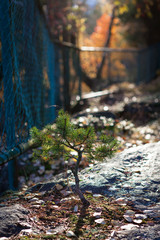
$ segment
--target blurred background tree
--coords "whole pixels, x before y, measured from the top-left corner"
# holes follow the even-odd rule
[[[117,5],[117,17],[119,18],[120,22],[124,27],[123,37],[128,43],[128,45],[136,47],[144,46],[149,45],[156,43],[160,41],[160,33],[159,29],[160,15],[160,0],[153,0],[155,1],[149,0],[124,0],[120,1],[115,0],[111,1],[116,7]]]
[[[48,26],[52,35],[53,35],[54,39],[61,41],[69,42],[79,46],[81,37],[81,32],[85,31],[85,19],[84,14],[86,10],[86,0],[81,1],[69,0],[62,1],[56,0],[40,0],[45,14]]]
[[[134,47],[139,48],[148,46],[160,42],[160,33],[159,29],[160,15],[160,0],[99,0],[68,0],[62,1],[54,0],[41,0],[50,31],[54,37],[54,39],[72,43],[79,47],[84,46],[100,47],[123,48],[127,48]],[[88,53],[81,53],[81,62],[83,71],[83,81],[93,90],[97,84],[95,79],[100,79],[104,68],[105,58],[103,53],[96,54],[92,55]],[[107,72],[106,68],[105,72]]]
[[[107,38],[107,31],[108,31],[113,8],[116,7],[114,22],[112,29],[112,37],[110,41],[110,47],[127,47],[131,46],[136,47],[149,45],[160,41],[160,31],[158,31],[160,19],[160,0],[111,0],[99,0],[95,1],[83,0],[67,0],[63,1],[55,0],[40,0],[44,10],[48,25],[52,34],[53,34],[56,39],[73,43],[79,45],[105,46],[105,41]]]

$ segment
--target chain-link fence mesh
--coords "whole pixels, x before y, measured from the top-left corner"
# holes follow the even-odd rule
[[[29,136],[29,131],[32,126],[42,127],[48,123],[53,122],[55,118],[55,106],[59,100],[59,55],[58,48],[55,47],[50,37],[42,14],[38,6],[36,1],[28,0],[2,0],[0,4],[0,153],[4,154],[18,145],[27,141]]]

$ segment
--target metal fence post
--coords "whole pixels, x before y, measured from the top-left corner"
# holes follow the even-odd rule
[[[151,52],[152,50],[150,46],[146,51],[147,51],[147,73],[146,82],[148,83],[151,79],[152,78],[151,75],[152,75],[151,70],[151,59],[152,61],[151,56],[152,56]]]
[[[78,48],[77,52],[78,58],[77,57],[78,63],[77,61],[78,69],[79,80],[78,89],[78,94],[81,101],[82,95],[82,73],[80,63],[80,51]]]
[[[137,79],[136,84],[139,85],[141,80],[141,50],[138,50],[137,53]]]
[[[54,44],[55,57],[55,61],[54,66],[55,70],[54,75],[56,88],[55,95],[55,103],[58,108],[61,108],[62,105],[60,95],[60,74],[61,76],[60,67],[60,52],[59,48],[55,45]]]
[[[70,56],[70,49],[67,47],[63,46],[62,49],[63,66],[63,81],[64,79],[63,86],[64,104],[63,102],[65,111],[69,111],[70,109],[70,85],[69,87],[70,79],[70,68],[69,64]]]
[[[107,81],[108,79],[108,84],[111,84],[112,83],[111,78],[111,65],[112,67],[111,60],[111,54],[112,53],[108,52],[108,74],[107,79],[108,77]]]
[[[160,43],[158,43],[158,69],[160,69]]]
[[[10,29],[11,25],[9,0],[2,0],[0,6],[0,26],[1,32],[2,54],[2,59],[3,75],[4,95],[5,117],[5,123],[6,141],[6,145],[7,149],[11,149],[14,147],[15,143],[15,122],[14,101],[14,97],[13,84],[12,77],[13,73],[12,66],[12,59],[11,40],[11,36]],[[15,189],[14,184],[14,160],[12,160],[8,163],[8,167],[9,187],[11,189]]]

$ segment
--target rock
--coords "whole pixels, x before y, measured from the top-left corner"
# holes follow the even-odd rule
[[[100,194],[93,194],[93,197],[104,197]]]
[[[158,209],[149,209],[145,210],[142,212],[151,218],[155,219],[160,220],[160,210]]]
[[[152,205],[159,201],[160,193],[159,183],[160,169],[160,142],[155,143],[151,143],[140,146],[127,149],[122,152],[117,154],[114,158],[110,159],[105,159],[103,163],[98,163],[90,167],[86,168],[79,172],[80,186],[82,191],[91,191],[94,197],[104,195],[114,197],[120,199],[126,199],[126,201],[117,200],[117,203],[122,204],[127,202],[131,200],[137,206],[147,206]],[[63,187],[67,186],[66,179],[68,177],[70,185],[74,191],[75,182],[73,175],[69,170],[67,174],[62,174],[56,175],[53,179],[48,182],[44,183],[40,183],[36,185],[28,190],[29,192],[40,191],[38,192],[55,190],[54,189],[57,183]],[[96,194],[102,194],[100,195],[94,195]]]
[[[133,218],[128,215],[123,215],[123,216],[127,222],[132,222],[133,220]]]
[[[27,216],[29,213],[29,211],[20,205],[18,204],[16,204],[12,206],[2,207],[0,209],[0,237],[9,237],[14,234],[18,234],[22,229],[30,228],[29,227],[27,223]],[[24,224],[26,221],[26,225]],[[20,223],[23,222],[23,224]]]
[[[141,205],[145,210],[144,204],[146,206],[152,205],[159,201],[160,193],[159,183],[160,169],[160,142],[155,143],[151,143],[140,146],[127,149],[122,152],[117,154],[114,158],[110,159],[105,159],[103,163],[98,163],[79,172],[80,186],[82,191],[92,192],[94,197],[105,195],[109,197],[114,197],[118,199],[116,203],[124,205],[131,200],[134,204],[140,208]],[[38,192],[46,191],[50,191],[55,189],[56,183],[64,187],[67,186],[66,179],[68,177],[70,185],[74,191],[75,182],[73,175],[69,170],[67,174],[62,174],[56,175],[53,179],[48,182],[44,183],[40,183],[36,185],[28,190],[29,192],[40,191]],[[94,195],[96,194],[102,194],[100,195]],[[122,200],[125,198],[127,200]]]
[[[20,234],[23,235],[29,235],[33,233],[33,230],[31,229],[25,229],[21,230]]]
[[[65,230],[66,232],[66,226],[64,225],[60,225],[58,226],[53,229],[51,229],[47,230],[46,234],[50,235],[51,234],[62,234]]]
[[[39,199],[35,197],[32,198],[28,200],[30,201],[27,202],[31,202],[29,203],[39,201]]]
[[[74,210],[73,210],[76,214],[78,211],[78,205],[75,205],[74,208]]]
[[[39,204],[35,205],[29,206],[34,209],[34,208],[38,208],[37,209],[41,207],[41,205],[37,205]]]
[[[53,205],[52,208],[54,209],[58,209],[60,208],[56,205]]]
[[[59,184],[56,184],[55,186],[58,191],[59,189],[59,191],[63,189],[63,186]]]
[[[77,236],[73,233],[75,232],[70,231],[69,230],[66,234],[67,237],[75,237]]]
[[[119,198],[115,200],[117,204],[124,206],[127,205],[127,200],[124,198]]]
[[[116,237],[118,238],[116,239],[127,240],[133,240],[137,239],[144,240],[159,240],[160,232],[160,223],[159,225],[149,226],[144,227],[144,226],[141,227],[137,225],[133,225],[138,227],[134,228],[132,228],[132,226],[127,229],[125,227],[125,231],[123,228],[121,231],[117,231]]]
[[[100,218],[101,216],[101,212],[94,212],[93,216],[96,218]]]
[[[114,229],[111,233],[111,235],[110,235],[112,238],[116,236],[116,231]]]
[[[60,192],[64,197],[69,196],[72,192],[71,191],[61,190]]]
[[[41,205],[45,203],[46,202],[35,197],[31,199],[27,202],[31,202],[29,203],[36,205]]]
[[[144,214],[135,214],[135,218],[138,219],[142,219],[142,220],[147,218],[148,217]]]
[[[66,173],[57,174],[59,175],[54,176],[51,180],[35,184],[35,185],[31,187],[26,191],[29,193],[38,192],[36,191],[41,192],[54,191],[56,183],[57,184],[58,184],[64,187],[61,188],[67,187],[67,179],[71,174],[72,176],[72,172],[68,170],[66,175]]]
[[[0,193],[2,193],[6,191],[6,189],[7,191],[9,186],[8,177],[8,165],[6,164],[2,166],[0,166],[0,183],[4,183],[2,184],[0,184]]]
[[[124,230],[129,230],[129,231],[133,229],[138,228],[140,226],[133,224],[128,224],[121,226],[121,229]]]
[[[106,223],[104,219],[102,218],[98,219],[96,219],[95,222],[99,224],[105,224]]]
[[[142,222],[142,220],[140,219],[133,219],[133,222],[137,224],[141,224]]]
[[[87,190],[91,190],[94,196],[94,194],[103,194],[107,196],[111,196],[122,199],[127,196],[127,200],[131,200],[137,205],[150,205],[155,203],[159,201],[160,193],[158,190],[159,188],[159,181],[157,181],[160,175],[160,142],[152,143],[124,150],[123,152],[119,153],[112,159],[107,159],[102,163],[95,164],[93,168],[87,168],[83,170],[79,173],[80,183],[81,188],[83,191]],[[139,168],[139,172],[137,176],[137,172]],[[88,177],[92,175],[92,179]],[[139,188],[135,189],[137,185]]]
[[[125,215],[127,215],[131,217],[134,217],[135,216],[135,212],[132,210],[127,210],[125,213]]]

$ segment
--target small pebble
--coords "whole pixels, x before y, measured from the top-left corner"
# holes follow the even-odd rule
[[[77,236],[73,233],[75,232],[70,231],[69,230],[66,234],[67,237],[75,237]]]
[[[100,194],[93,194],[93,197],[104,197]]]
[[[31,229],[24,229],[22,230],[21,230],[20,234],[25,235],[29,235],[34,231]]]
[[[144,214],[135,214],[135,218],[138,219],[146,219],[148,217]]]
[[[134,219],[133,222],[137,224],[141,224],[142,222],[142,220],[140,219]]]
[[[34,198],[30,198],[28,202],[31,202],[29,203],[39,201],[39,199],[35,197]],[[28,198],[28,197],[27,196],[27,198]]]
[[[60,193],[65,197],[71,194],[72,192],[71,191],[61,190]]]
[[[129,215],[131,218],[131,216],[135,216],[135,212],[132,210],[127,210],[124,215]]]
[[[123,198],[119,198],[117,199],[116,200],[117,204],[124,206],[127,205],[127,201]]]
[[[99,218],[101,217],[101,212],[95,212],[93,215],[94,217]]]
[[[111,237],[113,238],[116,234],[116,231],[114,229],[111,233]]]
[[[128,215],[123,215],[124,219],[128,222],[132,222],[133,220],[133,218]]]
[[[125,230],[129,230],[127,231],[140,227],[138,225],[132,224],[127,224],[120,227],[122,228],[120,229]]]
[[[99,219],[96,219],[95,222],[99,224],[105,224],[105,222],[103,218]]]
[[[40,208],[42,206],[40,205],[32,205],[31,208]]]
[[[62,190],[63,188],[63,186],[59,184],[56,184],[55,186],[57,190]]]
[[[74,210],[75,213],[79,212],[78,211],[78,205],[75,205]]]

